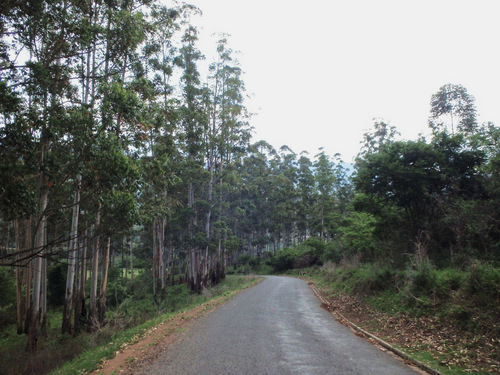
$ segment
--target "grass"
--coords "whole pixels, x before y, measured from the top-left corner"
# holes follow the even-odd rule
[[[155,305],[152,300],[151,296],[144,295],[142,300],[128,301],[107,312],[108,324],[99,331],[91,333],[83,332],[75,337],[68,335],[61,335],[60,330],[62,318],[62,312],[58,310],[51,311],[48,316],[48,324],[47,337],[39,340],[37,353],[29,354],[25,351],[26,339],[25,335],[17,335],[15,326],[11,326],[0,332],[0,374],[10,375],[33,374],[41,375],[49,373],[56,374],[80,374],[90,372],[95,369],[103,360],[112,358],[123,345],[132,342],[140,337],[150,328],[177,314],[213,299],[221,297],[228,299],[233,291],[241,290],[256,282],[255,278],[228,275],[224,281],[200,294],[193,294],[183,285],[169,287],[164,301]],[[130,314],[136,314],[133,318]]]
[[[447,366],[442,364],[447,358],[448,356],[439,355],[425,348],[411,349],[413,348],[404,348],[394,345],[398,349],[404,352],[413,358],[421,362],[434,369],[438,369],[442,375],[461,375],[470,374],[472,371],[458,366]]]
[[[392,270],[380,265],[370,264],[343,267],[333,264],[325,264],[322,268],[308,269],[305,276],[327,295],[334,297],[344,295],[353,296],[375,312],[371,319],[362,323],[377,333],[379,328],[384,326],[389,316],[405,316],[416,325],[407,332],[407,337],[414,337],[413,330],[422,322],[426,327],[422,333],[426,338],[425,329],[442,326],[442,331],[432,332],[433,344],[427,345],[414,338],[412,347],[407,347],[407,342],[400,349],[412,357],[445,374],[489,373],[498,371],[500,340],[500,303],[500,269],[487,264],[476,263],[467,269],[461,270],[452,268],[438,269],[428,263],[402,270]],[[297,275],[305,271],[291,270],[288,274]]]
[[[95,370],[102,361],[114,357],[114,353],[124,345],[139,339],[147,330],[172,317],[180,313],[188,310],[208,301],[221,297],[225,297],[223,300],[229,299],[233,291],[238,291],[244,289],[257,282],[257,279],[238,276],[234,276],[228,275],[225,281],[199,295],[187,293],[183,293],[183,299],[187,305],[181,308],[182,303],[178,302],[179,307],[176,311],[161,315],[147,321],[135,327],[117,333],[105,344],[83,353],[71,361],[67,362],[61,367],[53,372],[52,375],[66,375],[87,373]]]

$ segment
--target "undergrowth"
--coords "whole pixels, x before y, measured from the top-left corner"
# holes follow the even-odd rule
[[[212,299],[228,295],[233,291],[242,289],[253,282],[251,278],[229,275],[223,282],[198,294],[192,294],[185,285],[169,286],[165,297],[162,301],[155,301],[151,295],[138,293],[134,298],[130,297],[119,305],[107,312],[107,325],[95,332],[83,332],[75,336],[60,334],[61,320],[61,311],[55,310],[49,313],[47,336],[39,340],[37,352],[28,354],[25,350],[26,340],[25,335],[18,335],[14,325],[0,331],[0,374],[10,375],[35,374],[40,375],[48,373],[59,367],[53,374],[79,374],[92,371],[101,360],[111,358],[123,344],[131,341],[151,327],[179,312],[188,309]]]
[[[341,301],[344,295],[350,295],[370,306],[374,310],[385,314],[380,326],[386,326],[388,321],[396,322],[402,319],[409,324],[407,334],[413,335],[412,330],[426,322],[421,338],[425,341],[430,339],[430,334],[436,340],[434,348],[428,351],[422,346],[411,349],[420,353],[414,357],[433,357],[428,362],[443,369],[445,374],[472,372],[488,373],[497,368],[492,366],[500,361],[500,269],[492,265],[474,261],[462,269],[451,267],[440,269],[427,260],[409,264],[407,268],[398,270],[383,264],[362,264],[356,261],[351,260],[343,263],[328,262],[317,268],[307,270],[307,276],[328,295],[338,297]],[[429,329],[438,331],[424,333]],[[415,337],[415,342],[421,340]]]

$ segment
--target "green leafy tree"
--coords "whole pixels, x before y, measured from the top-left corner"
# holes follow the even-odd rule
[[[474,97],[472,97],[462,85],[446,84],[439,89],[437,93],[433,94],[431,100],[431,115],[429,121],[429,125],[433,130],[437,132],[445,130],[449,126],[453,135],[455,132],[455,127],[459,132],[474,133],[477,129],[476,110]]]
[[[316,197],[315,183],[313,167],[313,162],[304,154],[301,155],[298,161],[298,179],[297,188],[298,192],[297,213],[297,229],[299,238],[302,242],[309,236],[312,230],[312,222],[313,214],[312,209],[314,205]]]
[[[317,214],[316,218],[316,227],[315,229],[321,239],[326,239],[333,234],[327,232],[327,217],[329,213],[334,211],[335,203],[334,187],[337,179],[334,170],[334,164],[324,150],[320,149],[320,153],[316,155],[316,160],[314,164],[316,189],[317,191],[316,210]]]

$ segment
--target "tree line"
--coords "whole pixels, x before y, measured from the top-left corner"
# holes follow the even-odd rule
[[[167,6],[152,0],[71,1],[47,0],[36,2],[10,2],[0,7],[0,113],[0,174],[0,223],[2,230],[0,264],[15,278],[18,333],[27,333],[29,350],[35,350],[46,329],[48,302],[55,287],[64,288],[62,332],[74,334],[83,329],[95,330],[106,323],[108,284],[114,269],[130,268],[129,278],[134,278],[134,264],[152,275],[151,286],[154,298],[162,300],[168,283],[183,282],[196,292],[225,278],[227,264],[243,253],[261,256],[315,235],[325,238],[332,236],[328,216],[343,210],[340,195],[350,193],[343,164],[321,152],[313,162],[304,154],[299,157],[286,146],[277,151],[264,141],[251,144],[250,115],[246,109],[243,73],[225,35],[220,35],[215,47],[215,59],[208,64],[208,72],[198,70],[204,57],[197,47],[198,32],[189,22],[200,10],[187,4]]]
[[[441,266],[452,265],[463,267],[469,265],[472,259],[498,263],[499,258],[500,232],[498,211],[494,208],[499,204],[499,129],[491,122],[478,124],[474,98],[462,85],[447,84],[443,86],[431,97],[429,124],[432,135],[409,141],[396,140],[396,129],[383,122],[376,123],[374,132],[365,136],[365,145],[357,161],[357,172],[354,182],[357,193],[352,203],[354,210],[369,215],[369,224],[373,231],[373,241],[368,252],[375,260],[387,256],[391,259],[404,261],[408,254],[424,256]]]
[[[316,199],[315,214],[325,225],[320,232],[307,231],[300,246],[284,248],[267,262],[277,271],[320,265],[327,262],[337,263],[345,261],[355,264],[376,264],[396,270],[422,264],[440,268],[451,267],[467,270],[478,262],[496,266],[500,260],[500,218],[496,208],[499,203],[500,129],[490,122],[478,125],[473,98],[463,86],[447,84],[431,97],[431,113],[429,120],[431,135],[413,140],[400,140],[397,128],[380,119],[376,119],[372,130],[365,133],[354,167],[354,172],[343,189],[335,188],[331,203],[322,215],[320,169],[316,169]],[[294,205],[296,232],[300,233],[301,224],[300,204]],[[331,181],[343,181],[334,179],[328,182],[328,187],[336,186]],[[454,100],[461,95],[466,101]],[[315,237],[321,236],[324,241],[316,241]]]
[[[366,133],[353,173],[339,155],[329,156],[322,149],[312,157],[284,146],[276,150],[265,141],[251,142],[251,116],[246,109],[243,73],[225,35],[220,35],[215,46],[215,60],[208,63],[208,72],[199,72],[204,57],[197,45],[197,30],[189,22],[200,10],[187,4],[167,6],[152,0],[45,0],[36,2],[11,2],[0,6],[0,76],[0,216],[1,236],[0,263],[15,282],[18,333],[27,333],[29,350],[34,350],[47,325],[48,290],[64,283],[62,332],[75,334],[83,329],[95,330],[105,324],[110,282],[117,270],[133,281],[135,266],[151,276],[150,286],[155,301],[164,298],[167,285],[176,282],[186,283],[194,293],[219,282],[241,254],[253,257],[277,259],[281,251],[316,237],[329,248],[324,254],[301,259],[302,266],[356,256],[364,260],[403,263],[412,255],[422,252],[439,262],[464,262],[470,258],[498,261],[499,217],[494,208],[498,204],[499,130],[492,124],[477,125],[473,98],[459,85],[445,85],[431,98],[431,140],[396,141],[397,130],[382,121],[375,122],[374,131]],[[49,277],[55,269],[65,271],[57,282]]]
[[[225,184],[231,173],[232,166],[250,137],[241,71],[224,35],[216,43],[216,60],[211,63],[206,82],[202,84],[198,66],[203,56],[196,46],[197,31],[189,22],[190,16],[199,12],[195,7],[183,4],[168,7],[156,1],[50,1],[5,3],[0,9],[0,53],[1,167],[0,208],[4,242],[0,263],[16,269],[18,331],[28,333],[28,349],[34,350],[46,324],[47,310],[47,270],[61,262],[67,267],[62,332],[77,333],[84,319],[93,330],[105,323],[110,260],[118,248],[134,241],[133,226],[142,226],[151,239],[151,267],[155,297],[164,293],[168,275],[172,273],[174,257],[180,257],[186,281],[195,291],[224,277],[224,260],[228,231],[222,217],[226,191]],[[170,237],[170,248],[166,250],[166,227],[174,227],[176,244]]]

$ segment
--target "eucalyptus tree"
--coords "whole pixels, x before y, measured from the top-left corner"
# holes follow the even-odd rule
[[[476,109],[474,97],[469,94],[466,88],[461,85],[455,84],[446,84],[439,89],[437,93],[433,94],[431,98],[431,115],[429,121],[429,126],[436,132],[446,130],[448,126],[451,128],[451,133],[455,134],[455,127],[458,132],[474,133],[477,129]]]
[[[247,248],[251,255],[256,255],[260,257],[264,248],[270,241],[270,227],[272,207],[270,196],[273,189],[272,180],[272,172],[270,164],[270,158],[277,155],[276,151],[271,145],[264,141],[259,141],[249,146],[244,158],[238,163],[237,167],[238,175],[241,181],[239,185],[240,189],[235,204],[235,228],[234,232],[244,241],[243,246]]]
[[[196,205],[198,192],[195,191],[197,179],[203,175],[204,151],[203,137],[208,126],[208,119],[203,102],[203,90],[200,81],[200,76],[197,66],[198,61],[204,57],[196,47],[198,31],[190,25],[186,30],[182,38],[183,45],[175,63],[183,69],[181,80],[182,84],[183,104],[180,108],[180,121],[183,128],[182,139],[182,145],[187,157],[185,172],[185,179],[187,183],[187,196],[188,220],[187,273],[188,283],[193,291],[201,291],[200,247],[204,247],[205,239],[201,240],[199,229],[199,222],[200,218],[198,214]]]
[[[364,133],[360,152],[358,158],[368,154],[376,153],[386,144],[394,141],[400,134],[395,127],[386,122],[382,119],[374,119],[373,130]]]
[[[320,153],[315,156],[314,169],[315,184],[317,192],[317,196],[316,205],[317,215],[315,218],[315,230],[321,239],[327,239],[333,235],[328,232],[327,217],[330,212],[334,211],[335,205],[335,192],[334,188],[337,181],[337,177],[334,172],[334,168],[335,164],[321,147]]]
[[[234,171],[234,159],[244,151],[250,138],[248,123],[248,116],[244,103],[244,84],[241,77],[242,72],[237,62],[233,58],[233,52],[227,45],[227,40],[224,35],[217,41],[217,54],[216,61],[210,65],[210,73],[207,99],[209,118],[209,126],[206,136],[206,167],[209,174],[206,197],[208,204],[205,220],[205,231],[207,242],[207,246],[205,250],[205,262],[204,277],[206,278],[209,272],[213,274],[212,280],[216,282],[225,276],[225,268],[224,261],[226,257],[225,244],[227,239],[228,229],[224,215],[225,197],[229,186],[226,182]],[[209,247],[212,247],[215,253],[215,257],[210,255]],[[209,270],[209,264],[215,267],[215,270]],[[216,258],[215,262],[206,262],[212,258]],[[216,233],[214,233],[214,221],[216,225]],[[218,212],[213,212],[217,206]],[[217,179],[219,183],[215,187]]]
[[[165,296],[167,277],[167,273],[171,272],[171,267],[173,260],[173,248],[166,255],[165,242],[167,220],[178,197],[174,197],[169,191],[176,178],[173,171],[173,162],[178,153],[175,143],[175,134],[178,123],[178,116],[177,109],[179,100],[173,96],[174,88],[171,81],[174,70],[174,59],[176,51],[174,37],[179,31],[183,13],[189,6],[185,5],[178,7],[171,8],[161,5],[153,5],[151,15],[152,19],[149,36],[143,48],[143,57],[141,63],[136,65],[134,70],[136,77],[133,84],[144,104],[141,113],[142,125],[148,138],[141,152],[142,173],[140,195],[141,202],[142,220],[151,230],[153,239],[152,243],[153,277],[153,294],[156,298],[159,289],[161,295]]]
[[[35,4],[22,3],[14,4],[2,20],[2,26],[6,28],[11,38],[9,45],[4,51],[2,58],[9,61],[6,65],[2,65],[2,75],[6,74],[6,84],[16,88],[23,103],[8,127],[12,130],[11,134],[22,134],[31,137],[32,155],[36,158],[31,175],[37,177],[30,180],[31,189],[38,198],[33,221],[34,229],[34,243],[29,246],[33,251],[24,253],[30,261],[28,274],[34,278],[26,281],[33,286],[27,317],[28,347],[34,350],[45,321],[46,307],[46,281],[47,259],[49,255],[49,241],[60,241],[57,234],[47,230],[50,224],[47,211],[56,212],[62,208],[58,206],[59,194],[69,176],[69,167],[75,166],[73,162],[68,162],[67,156],[72,136],[70,108],[76,104],[76,90],[73,82],[76,57],[80,54],[82,36],[78,25],[84,17],[84,6],[80,3],[56,1],[52,2],[43,1]],[[57,219],[57,215],[52,215],[51,220]]]
[[[313,209],[317,196],[317,192],[315,186],[315,181],[313,167],[313,163],[309,158],[305,152],[302,152],[298,162],[298,167],[297,190],[298,194],[297,211],[297,233],[300,241],[304,241],[312,234],[312,227]]]
[[[295,230],[297,195],[297,158],[295,153],[287,146],[282,146],[270,163],[272,172],[272,190],[269,198],[272,204],[272,219],[271,229],[275,242],[275,246],[279,249],[282,245],[287,247],[292,245],[294,241]]]

